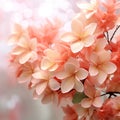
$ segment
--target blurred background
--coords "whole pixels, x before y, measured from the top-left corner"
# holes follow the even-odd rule
[[[61,111],[61,109],[57,107],[52,104],[46,105],[41,104],[40,100],[33,100],[32,95],[32,91],[30,92],[25,85],[21,84],[18,84],[12,72],[9,68],[9,53],[11,48],[7,45],[8,39],[11,32],[12,27],[15,22],[27,25],[30,20],[31,17],[35,17],[33,18],[38,19],[41,17],[47,17],[54,16],[58,15],[59,12],[59,16],[63,21],[68,22],[79,10],[76,6],[77,1],[78,2],[85,2],[85,0],[56,0],[0,0],[0,120],[62,120],[63,114]]]

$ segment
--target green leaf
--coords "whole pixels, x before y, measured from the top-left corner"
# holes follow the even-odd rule
[[[84,93],[76,92],[73,97],[72,101],[75,105],[76,104],[80,103],[83,98],[87,98],[87,97]]]

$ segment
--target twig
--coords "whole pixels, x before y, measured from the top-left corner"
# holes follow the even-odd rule
[[[120,25],[118,25],[115,30],[109,41],[113,41],[112,40],[115,35],[115,34],[120,27]]]

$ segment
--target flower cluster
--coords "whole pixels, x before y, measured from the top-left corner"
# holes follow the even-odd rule
[[[15,66],[16,70],[16,76],[20,83],[26,82],[29,89],[33,89],[34,93],[33,92],[34,98],[40,98],[43,103],[47,103],[52,101],[58,105],[62,105],[62,103],[67,101],[62,108],[65,113],[64,120],[119,120],[120,118],[120,56],[120,35],[116,34],[120,27],[120,2],[116,0],[91,0],[90,3],[77,4],[80,11],[76,15],[71,21],[71,30],[65,32],[60,28],[64,27],[58,19],[52,20],[54,21],[47,20],[39,26],[29,26],[26,28],[19,24],[15,24],[15,28],[9,39],[9,44],[13,45],[10,62]]]

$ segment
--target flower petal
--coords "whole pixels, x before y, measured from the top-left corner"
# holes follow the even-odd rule
[[[59,89],[60,87],[60,83],[58,82],[54,79],[50,79],[49,81],[49,85],[51,89],[55,91]]]
[[[93,35],[94,31],[95,32],[97,25],[97,23],[92,23],[88,25],[85,29],[86,33],[88,33],[88,35]]]
[[[105,81],[107,77],[107,74],[105,72],[101,71],[98,72],[100,73],[96,76],[98,77],[96,78],[99,84],[103,84]]]
[[[31,75],[36,79],[40,79],[47,80],[48,79],[48,75],[47,72],[41,70],[41,71],[36,72]]]
[[[108,51],[103,51],[99,53],[99,57],[100,55],[99,59],[100,63],[104,63],[105,62],[110,61],[111,55],[112,54]]]
[[[111,62],[106,62],[108,63],[103,64],[102,69],[105,73],[110,74],[115,72],[117,68],[116,65]]]
[[[62,93],[66,93],[73,89],[75,82],[74,84],[75,78],[74,77],[71,77],[67,78],[63,80],[62,79],[61,88]]]
[[[44,50],[45,57],[46,55],[48,59],[49,58],[51,61],[55,61],[56,58],[60,58],[60,54],[56,51],[51,49],[48,49]]]
[[[31,58],[32,54],[31,52],[27,52],[29,53],[25,53],[20,56],[19,60],[20,64],[24,64],[25,63]]]
[[[97,54],[96,53],[92,53],[91,57],[90,55],[90,60],[93,64],[97,65],[99,61],[99,58]]]
[[[56,77],[59,79],[64,79],[70,76],[69,72],[63,71],[61,72],[56,73]]]
[[[16,44],[19,46],[24,48],[28,48],[29,46],[29,42],[27,37],[21,37],[18,43]]]
[[[94,65],[90,65],[89,70],[90,75],[92,76],[96,76],[98,74],[98,70],[96,66]]]
[[[61,40],[65,42],[73,42],[77,40],[79,38],[72,33],[66,33],[62,36]]]
[[[43,82],[38,85],[37,85],[36,89],[36,93],[39,95],[41,95],[43,93],[47,86],[47,82],[45,82],[47,81]]]
[[[84,43],[81,41],[77,42],[71,44],[71,49],[73,53],[77,53],[77,52],[81,51],[84,46]]]
[[[88,37],[83,40],[85,48],[86,47],[87,47],[91,46],[94,42],[95,40],[93,36],[89,36],[91,37]]]
[[[76,69],[75,70],[75,65],[71,63],[66,63],[65,66],[65,71],[70,74],[70,75],[74,73]]]
[[[75,17],[72,21],[71,26],[73,34],[74,33],[78,35],[79,37],[79,33],[80,35],[83,31],[83,27],[84,29],[83,24],[79,19]]]
[[[103,101],[104,102],[102,97],[96,97],[93,102],[93,105],[96,107],[101,107],[103,105]]]
[[[89,108],[92,104],[92,100],[88,98],[84,98],[81,102],[81,106],[84,108]]]
[[[80,68],[78,72],[77,72],[75,76],[77,80],[81,80],[85,79],[88,75],[88,71],[82,68]]]
[[[75,82],[74,89],[75,87],[76,91],[81,92],[83,92],[84,88],[84,87],[81,81],[75,80]]]
[[[23,53],[24,51],[25,53],[25,49],[24,49],[20,47],[15,47],[12,52],[13,55],[19,55]]]
[[[41,62],[41,68],[42,70],[46,70],[50,68],[54,65],[56,64],[48,59],[49,58],[44,57]]]
[[[12,34],[9,39],[8,44],[9,45],[13,45],[17,43],[19,39],[17,35],[16,34]]]

